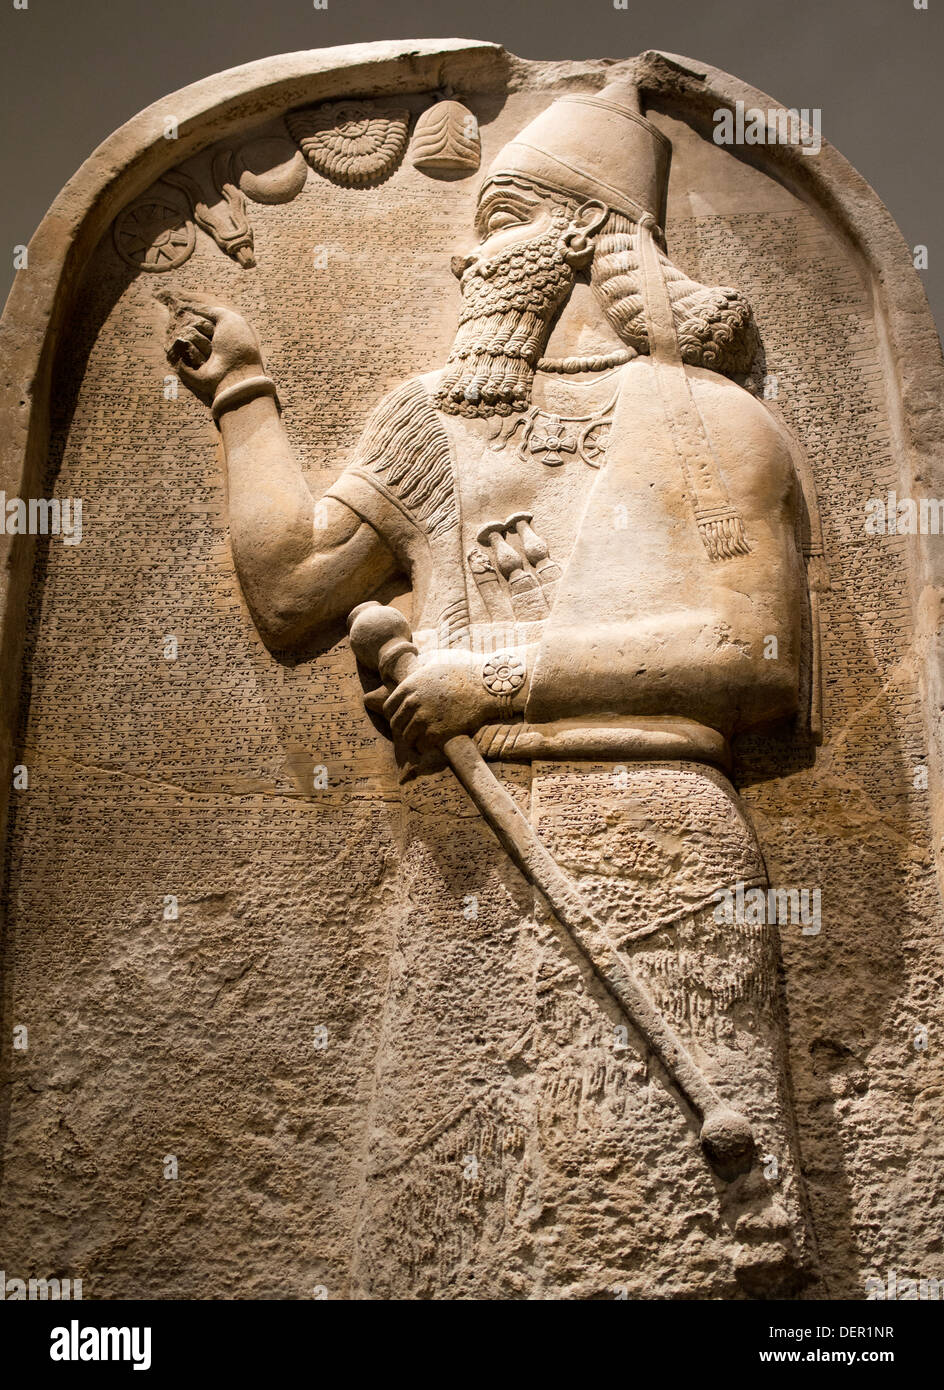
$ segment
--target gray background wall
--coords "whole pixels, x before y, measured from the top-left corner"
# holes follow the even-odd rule
[[[786,106],[821,107],[824,134],[859,169],[889,206],[909,244],[927,244],[930,264],[924,278],[937,323],[944,324],[944,244],[941,234],[944,186],[939,176],[939,70],[944,51],[941,0],[927,0],[928,10],[915,9],[915,0],[657,0],[629,0],[628,10],[615,10],[612,0],[330,0],[327,10],[315,10],[311,0],[21,0],[25,10],[4,0],[0,21],[0,87],[6,99],[4,139],[0,147],[0,293],[5,298],[12,279],[12,247],[28,240],[56,193],[97,144],[143,107],[179,88],[222,69],[281,52],[387,38],[462,37],[496,41],[525,58],[626,57],[647,48],[659,48],[711,63],[764,90]]]

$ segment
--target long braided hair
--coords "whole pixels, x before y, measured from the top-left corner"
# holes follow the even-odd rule
[[[730,376],[749,373],[757,347],[757,332],[749,303],[738,290],[726,287],[710,288],[693,281],[660,251],[659,255],[674,316],[683,360],[690,365],[699,366]],[[638,224],[623,214],[611,211],[597,237],[590,273],[590,281],[600,299],[608,321],[623,340],[640,354],[648,354],[649,348],[643,301],[639,288]]]

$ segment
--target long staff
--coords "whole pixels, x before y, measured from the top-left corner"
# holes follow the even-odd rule
[[[728,1180],[749,1169],[756,1148],[749,1121],[720,1098],[627,962],[610,943],[605,928],[557,864],[511,796],[493,774],[470,737],[458,734],[445,742],[442,751],[451,768],[515,865],[539,892],[605,988],[661,1062],[668,1075],[701,1122],[700,1140],[710,1163],[719,1176]],[[393,690],[415,667],[419,658],[406,618],[395,609],[371,600],[352,609],[348,622],[352,649],[363,666],[378,671],[387,688]]]

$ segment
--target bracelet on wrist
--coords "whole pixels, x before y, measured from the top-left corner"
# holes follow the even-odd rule
[[[260,375],[236,383],[217,392],[212,403],[211,409],[214,421],[218,426],[222,414],[262,395],[271,395],[278,402],[277,388],[274,381],[266,376]]]
[[[486,659],[483,665],[481,675],[482,683],[487,691],[495,698],[500,719],[508,721],[515,717],[514,703],[516,694],[522,689],[526,679],[526,665],[518,654],[512,651],[503,651],[494,654]]]

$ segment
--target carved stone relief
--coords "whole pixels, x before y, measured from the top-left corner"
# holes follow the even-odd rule
[[[152,191],[132,204],[119,215],[114,224],[114,237],[116,249],[124,261],[135,270],[160,272],[178,268],[189,258],[195,247],[195,229],[190,217],[192,206],[179,197],[176,190],[157,183]]]
[[[308,165],[320,176],[345,187],[365,188],[387,179],[401,162],[407,147],[410,111],[379,102],[326,103],[289,112],[284,119],[244,143],[227,142],[165,174],[155,187],[116,218],[113,232],[116,251],[132,268],[158,272],[178,268],[193,252],[197,226],[244,269],[255,268],[253,235],[246,199],[266,206],[290,202],[305,190]],[[442,100],[418,115],[411,146],[411,163],[429,173],[456,173],[466,178],[479,167],[481,146],[476,116],[456,100]]]
[[[292,201],[306,188],[307,168],[303,155],[286,134],[282,122],[272,124],[267,131],[243,143],[224,142],[164,173],[151,190],[116,217],[113,232],[116,250],[132,268],[159,272],[178,268],[193,254],[198,227],[244,270],[255,268],[254,237],[246,198],[260,205],[276,205]]]
[[[896,1146],[933,1214],[934,1163],[909,1137],[912,1055],[895,1030],[943,980],[933,805],[908,778],[924,744],[917,611],[862,646],[872,602],[903,603],[893,561],[864,558],[852,493],[892,476],[895,411],[877,289],[841,228],[802,200],[781,164],[751,168],[710,142],[704,114],[734,80],[654,53],[624,63],[504,68],[477,49],[448,61],[434,45],[366,85],[343,70],[233,134],[219,128],[124,207],[91,260],[76,312],[95,342],[64,340],[60,362],[76,398],[55,424],[61,478],[98,499],[110,541],[79,555],[73,590],[54,551],[49,591],[34,609],[23,738],[48,790],[17,810],[10,836],[14,908],[73,928],[76,971],[63,970],[110,1037],[116,988],[153,1102],[139,1123],[154,1145],[172,1124],[256,1293],[307,1279],[360,1298],[852,1298],[877,1261],[935,1260],[936,1217],[914,1213],[893,1236],[876,1173]],[[52,1091],[82,1144],[103,1144],[102,1176],[69,1196],[80,1213],[110,1212],[87,1270],[111,1297],[132,1292],[135,1197],[109,1176],[140,1140],[131,1122],[86,1108],[79,1064],[75,1088],[33,1085],[31,1110],[14,1100],[17,1142],[42,1149]],[[63,816],[88,823],[98,839],[76,862],[70,899],[43,904],[43,866]],[[81,661],[67,598],[81,589],[83,621],[124,642],[74,693],[49,630]],[[149,1211],[151,1241],[212,1270],[214,1239]],[[46,957],[24,930],[15,939],[27,998],[48,987]],[[100,879],[129,928],[117,943],[98,925]],[[804,920],[775,915],[800,890],[823,894]],[[153,641],[177,633],[182,659],[149,667]],[[910,753],[893,787],[875,760],[906,744]],[[928,1116],[940,1118],[931,1061],[918,1089]],[[901,923],[894,970],[882,971],[890,921]],[[189,1288],[188,1276],[156,1271],[164,1297]],[[181,1038],[206,1067],[165,1061]],[[310,1035],[322,1027],[329,1042],[312,1065]],[[169,894],[184,920],[152,910]]]
[[[421,114],[417,120],[410,148],[410,157],[415,167],[430,171],[460,171],[468,173],[476,171],[480,165],[481,145],[477,120],[473,113],[459,101],[443,100]]]
[[[384,179],[393,173],[406,148],[409,114],[405,109],[387,108],[371,103],[347,102],[316,107],[294,112],[287,119],[287,124],[310,166],[318,173],[344,186],[359,187]]]

